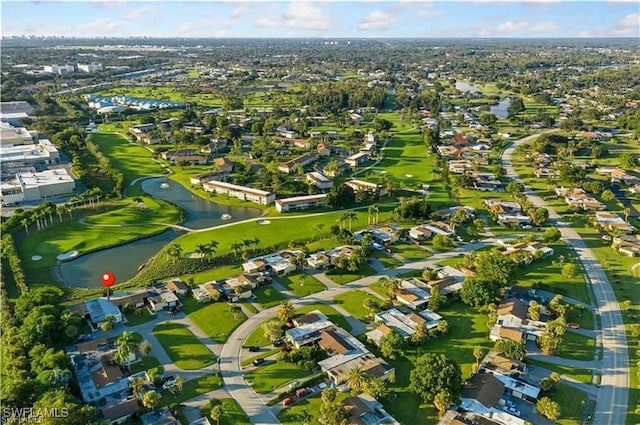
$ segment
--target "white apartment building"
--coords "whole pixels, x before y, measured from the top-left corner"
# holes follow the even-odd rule
[[[82,64],[78,63],[77,66],[78,71],[85,72],[85,73],[98,72],[103,71],[103,66],[101,63],[95,64],[94,63],[88,64]]]
[[[302,196],[279,199],[275,201],[276,210],[279,212],[283,212],[298,211],[323,206],[325,205],[325,201],[327,194],[319,194],[315,195]]]
[[[219,181],[211,181],[209,182],[203,183],[203,189],[207,192],[212,193],[223,194],[243,200],[258,203],[264,205],[274,204],[276,195],[275,193],[266,191]]]

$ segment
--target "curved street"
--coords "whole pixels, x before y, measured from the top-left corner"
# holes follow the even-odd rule
[[[525,193],[528,199],[534,206],[546,208],[549,212],[549,219],[560,230],[563,240],[573,248],[581,262],[594,294],[596,312],[600,317],[599,341],[601,341],[603,350],[600,365],[602,377],[597,399],[597,405],[593,420],[593,425],[600,425],[604,424],[617,425],[625,424],[627,411],[629,388],[629,362],[624,324],[618,303],[611,285],[603,269],[595,256],[578,233],[567,224],[553,208],[549,207],[543,199],[535,194],[530,188],[525,188]],[[516,181],[522,182],[518,176],[513,166],[512,159],[515,148],[520,145],[534,140],[539,135],[533,135],[513,142],[508,148],[504,150],[501,157],[507,176]]]

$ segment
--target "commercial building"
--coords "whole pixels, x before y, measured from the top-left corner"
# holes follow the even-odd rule
[[[48,65],[44,66],[44,72],[47,73],[62,74],[74,72],[75,68],[71,65],[57,65],[53,64],[55,65]]]
[[[103,70],[103,66],[101,63],[95,64],[94,63],[88,64],[82,64],[78,63],[77,66],[78,71],[87,73],[104,71]]]
[[[238,185],[217,181],[211,181],[203,183],[203,189],[207,192],[227,195],[231,197],[235,197],[242,200],[258,203],[264,205],[274,204],[276,195],[275,193]]]
[[[2,199],[3,203],[13,203],[27,201],[37,201],[51,197],[73,193],[75,186],[75,182],[65,169],[58,169],[54,170],[47,170],[42,172],[24,173],[17,173],[14,179],[2,182],[1,187]]]
[[[11,145],[0,145],[0,164],[4,170],[7,167],[22,167],[26,166],[43,167],[46,165],[56,164],[60,162],[59,152],[55,146],[47,139],[40,139],[37,144]]]
[[[29,145],[33,144],[38,132],[33,131],[28,131],[25,127],[13,126],[7,122],[2,122],[0,125],[0,144],[3,146],[7,146],[11,145],[15,146],[22,145]]]
[[[276,209],[279,212],[283,212],[298,211],[317,207],[324,206],[327,194],[318,194],[316,195],[310,195],[279,199],[275,201]]]

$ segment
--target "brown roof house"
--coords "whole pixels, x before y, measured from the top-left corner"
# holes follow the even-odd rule
[[[483,413],[488,413],[499,401],[505,391],[505,385],[491,374],[485,373],[480,374],[475,374],[466,384],[462,391],[460,407],[465,410]]]

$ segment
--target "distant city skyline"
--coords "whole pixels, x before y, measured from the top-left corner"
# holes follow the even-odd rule
[[[585,2],[542,0],[525,2],[480,0],[472,1],[345,1],[294,2],[238,1],[208,2],[99,0],[82,2],[41,1],[3,1],[2,14],[2,36],[131,37],[212,37],[227,38],[312,37],[361,38],[365,37],[440,38],[487,38],[640,37],[640,13],[637,1],[611,1]]]

